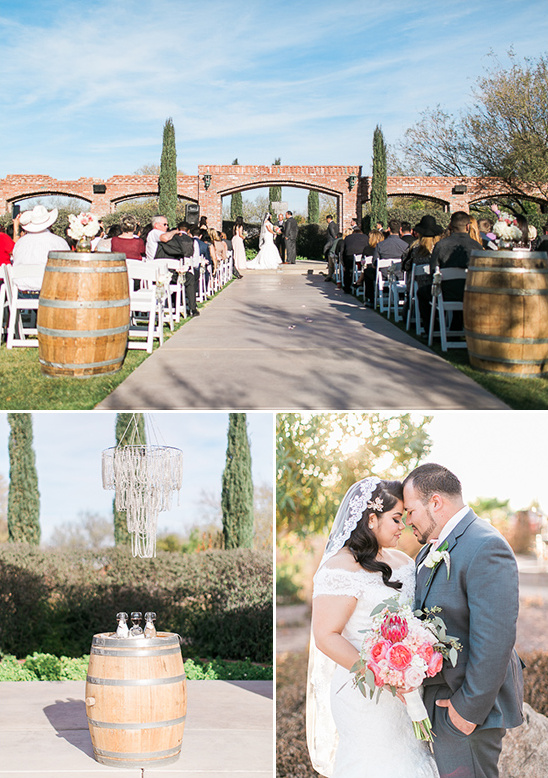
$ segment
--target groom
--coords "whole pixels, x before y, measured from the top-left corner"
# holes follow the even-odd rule
[[[296,220],[294,219],[291,211],[286,211],[286,220],[284,229],[285,251],[285,255],[286,263],[292,264],[296,264],[296,246],[298,230],[298,226]]]
[[[514,648],[518,610],[518,573],[513,552],[501,534],[487,522],[477,517],[463,502],[461,485],[457,477],[444,467],[436,464],[425,464],[412,471],[404,481],[404,502],[408,524],[421,544],[426,546],[417,555],[417,578],[415,607],[421,609],[439,606],[449,635],[457,637],[462,645],[455,668],[446,661],[440,674],[424,681],[424,700],[435,734],[433,745],[440,778],[497,778],[499,757],[505,730],[522,724],[523,685],[521,664]],[[433,567],[428,555],[439,547],[448,551],[450,564],[441,561]]]

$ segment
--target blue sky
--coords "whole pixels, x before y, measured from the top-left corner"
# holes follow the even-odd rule
[[[132,0],[70,0],[62,3],[32,0],[18,4],[0,0],[0,178],[7,174],[42,173],[58,178],[99,177],[133,173],[140,165],[159,162],[163,123],[169,115],[175,120],[179,168],[194,175],[198,164],[229,164],[236,156],[242,164],[271,164],[278,155],[285,164],[360,164],[369,172],[373,128],[381,123],[388,143],[394,143],[426,107],[441,103],[454,112],[468,101],[472,85],[488,63],[490,49],[503,56],[511,45],[518,56],[537,56],[547,48],[548,24],[545,0],[461,0],[458,4],[433,0],[386,0],[382,3],[348,0],[338,4],[324,0],[230,3],[225,0],[152,0],[145,4]]]
[[[115,445],[114,428],[116,414],[109,412],[65,412],[33,412],[34,445],[41,498],[41,517],[42,539],[46,542],[54,526],[76,519],[79,512],[89,511],[106,516],[111,514],[114,491],[103,491],[101,477],[101,450]],[[199,502],[202,491],[220,494],[227,442],[228,414],[215,412],[206,413],[160,412],[149,415],[158,444],[177,447],[183,451],[183,484],[178,505],[175,495],[171,511],[159,514],[159,532],[170,531],[184,533],[191,527],[203,522],[203,514]],[[273,483],[273,415],[268,413],[248,413],[247,418],[252,460],[252,472],[255,486]],[[0,414],[0,472],[7,480],[9,473],[8,443],[9,429],[6,412]],[[150,444],[155,439],[149,436]]]

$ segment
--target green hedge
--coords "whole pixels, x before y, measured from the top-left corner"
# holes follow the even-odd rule
[[[271,554],[243,549],[179,555],[160,551],[155,559],[135,559],[124,549],[80,553],[42,550],[22,544],[9,544],[0,548],[0,652],[22,657],[39,651],[57,656],[78,657],[89,652],[93,634],[115,630],[117,611],[151,610],[157,612],[157,630],[178,633],[183,638],[183,656],[216,657],[239,660],[247,658],[256,662],[271,662],[273,653],[273,575]]]
[[[5,655],[0,662],[0,682],[9,681],[45,681],[86,680],[87,671],[89,662],[89,655],[78,658],[58,657],[52,654],[41,654],[36,652],[31,656],[27,656],[22,663],[12,655]],[[216,659],[209,661],[195,661],[189,658],[184,664],[186,677],[190,680],[273,680],[273,669],[271,665],[265,667],[253,664],[248,660],[233,662]]]

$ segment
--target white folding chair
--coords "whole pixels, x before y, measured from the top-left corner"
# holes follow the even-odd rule
[[[409,288],[409,294],[407,314],[406,325],[406,329],[408,332],[413,321],[415,324],[415,330],[417,335],[421,335],[423,331],[418,300],[418,293],[419,285],[418,278],[425,275],[430,275],[430,263],[412,264]]]
[[[38,295],[28,298],[22,296],[26,291],[19,288],[18,282],[26,286],[26,282],[31,278],[33,286],[41,286],[45,269],[43,264],[15,266],[4,264],[2,268],[4,278],[5,296],[9,310],[9,315],[7,331],[7,348],[11,349],[15,346],[25,346],[38,347],[37,337],[27,340],[26,335],[37,335],[36,323],[34,319],[38,309],[39,299]],[[31,326],[25,326],[25,312],[31,312]]]
[[[336,255],[334,261],[334,277],[337,287],[338,288],[342,288],[343,278],[343,266],[341,258],[339,255]]]
[[[387,278],[387,271],[393,264],[401,261],[397,258],[387,258],[383,259],[379,258],[377,261],[377,266],[375,283],[374,307],[376,310],[378,305],[381,313],[388,313],[389,286]],[[383,274],[383,270],[386,272]]]
[[[184,277],[186,270],[189,266],[185,265],[183,261],[179,259],[166,259],[167,267],[171,275],[168,286],[168,294],[173,321],[180,323],[181,317],[186,318],[187,314],[187,310],[184,286]],[[175,298],[175,307],[173,311],[172,301],[173,295]],[[177,273],[173,281],[173,272]]]
[[[363,258],[361,254],[354,254],[353,261],[352,282],[355,288],[355,293],[357,297],[363,296],[365,300],[365,291],[364,286],[357,287],[357,282],[361,273],[362,269],[362,260]]]
[[[4,273],[0,269],[0,345],[5,332],[7,333],[7,322],[4,324],[6,318],[9,313],[9,308],[7,303],[6,286],[4,279]]]
[[[166,260],[156,260],[149,262],[127,259],[130,294],[130,327],[128,335],[128,349],[146,349],[147,353],[152,353],[154,339],[158,339],[161,346],[163,343],[164,310],[165,297],[168,292],[168,284],[165,280],[168,274],[168,270]],[[133,280],[141,281],[141,288],[137,290],[133,289]],[[132,338],[146,338],[145,342],[132,340]]]
[[[444,301],[441,286],[441,281],[458,280],[464,280],[466,276],[466,268],[436,268],[433,278],[430,322],[428,343],[431,347],[435,334],[440,336],[442,350],[446,351],[450,348],[467,348],[466,342],[461,340],[455,341],[449,341],[448,336],[461,338],[465,335],[464,330],[449,330],[453,311],[463,311],[463,301]],[[439,331],[435,331],[436,310],[438,311],[439,325]]]
[[[399,262],[393,262],[389,270],[388,277],[388,285],[389,289],[388,296],[388,319],[392,310],[394,314],[394,321],[400,322],[400,311],[404,310],[407,291],[406,278],[406,273],[401,271],[401,261]],[[402,277],[398,277],[399,273]]]

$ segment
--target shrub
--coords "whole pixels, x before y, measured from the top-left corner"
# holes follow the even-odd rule
[[[36,651],[73,657],[88,653],[93,633],[115,630],[117,611],[152,610],[158,614],[157,629],[180,634],[184,643],[183,654],[195,656],[219,656],[225,659],[249,659],[259,662],[272,661],[272,562],[270,554],[246,549],[228,551],[214,550],[203,553],[181,555],[159,552],[155,559],[133,559],[127,549],[120,548],[77,554],[59,550],[46,552],[18,543],[0,549],[0,650],[21,657]]]

